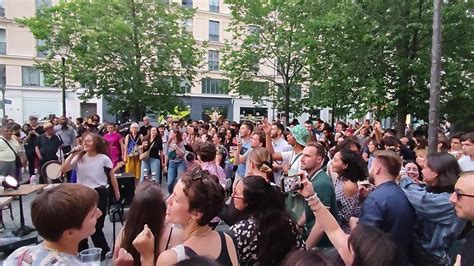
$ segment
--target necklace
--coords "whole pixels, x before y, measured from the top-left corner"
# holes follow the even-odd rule
[[[59,254],[61,253],[59,250],[48,247],[44,245],[43,246],[44,248],[49,251],[52,252]]]
[[[197,230],[191,233],[192,236],[197,236],[195,237],[202,238],[208,236],[212,231],[212,229],[209,229],[203,232],[197,232]]]

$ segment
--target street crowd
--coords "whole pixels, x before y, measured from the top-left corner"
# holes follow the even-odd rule
[[[153,126],[147,116],[139,123],[129,123],[127,127],[101,121],[98,115],[85,119],[79,118],[73,123],[66,117],[55,118],[40,125],[33,115],[23,127],[11,120],[2,128],[0,146],[0,175],[10,175],[25,183],[51,183],[41,168],[50,161],[61,161],[61,185],[44,191],[35,198],[31,207],[32,222],[44,241],[36,246],[21,247],[7,258],[4,265],[78,265],[77,252],[88,248],[88,237],[92,239],[94,246],[102,248],[102,259],[111,250],[102,231],[110,200],[120,200],[121,196],[116,173],[127,173],[135,178],[136,192],[130,205],[124,226],[118,234],[112,258],[114,265],[455,265],[474,266],[474,132],[453,134],[439,129],[437,152],[428,154],[426,130],[407,127],[404,135],[399,139],[393,129],[383,129],[379,121],[347,124],[341,121],[333,125],[317,119],[285,127],[279,122],[265,119],[257,123],[223,120],[217,123],[168,118],[158,126]],[[30,178],[22,181],[23,174]]]

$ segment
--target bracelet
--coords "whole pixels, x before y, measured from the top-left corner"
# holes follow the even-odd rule
[[[316,199],[318,199],[317,193],[315,193],[310,196],[305,198],[305,199],[307,202],[312,201]]]
[[[317,212],[323,207],[325,206],[321,203],[322,202],[318,200],[313,204],[309,204],[310,209],[314,212]]]

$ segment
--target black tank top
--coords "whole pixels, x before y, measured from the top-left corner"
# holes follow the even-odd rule
[[[218,262],[223,266],[232,265],[232,261],[230,258],[227,246],[226,240],[225,233],[222,232],[218,232],[221,242],[221,251],[219,255],[216,260]],[[185,255],[189,258],[197,256],[199,256],[196,252],[189,247],[186,246],[184,247],[185,251]]]

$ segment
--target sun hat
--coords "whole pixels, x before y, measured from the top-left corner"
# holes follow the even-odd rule
[[[308,131],[304,126],[300,125],[297,125],[291,128],[287,128],[293,136],[295,138],[296,142],[303,146],[306,146],[308,141],[310,137],[310,135]]]

